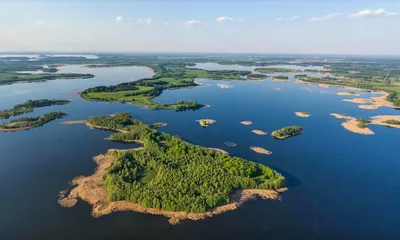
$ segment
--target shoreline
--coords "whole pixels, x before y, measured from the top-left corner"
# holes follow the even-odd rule
[[[75,206],[78,200],[81,199],[92,205],[92,216],[99,217],[118,211],[130,211],[162,216],[169,218],[169,223],[174,225],[184,220],[200,220],[227,212],[235,210],[247,201],[258,198],[276,200],[280,200],[279,193],[286,191],[286,188],[276,190],[248,189],[243,190],[241,189],[235,191],[231,196],[231,203],[217,207],[204,213],[189,213],[181,211],[177,212],[163,210],[151,208],[147,208],[137,203],[129,202],[125,200],[112,202],[108,202],[107,198],[108,194],[106,188],[103,177],[106,170],[112,165],[115,160],[115,157],[107,155],[101,154],[93,158],[97,165],[97,167],[93,175],[89,176],[83,176],[75,178],[72,183],[75,187],[71,190],[60,191],[58,203],[63,207],[69,208]],[[118,150],[122,152],[127,150]],[[109,151],[114,151],[110,149]]]
[[[338,119],[342,119],[346,120],[341,124],[345,129],[351,132],[364,135],[374,135],[374,132],[370,129],[368,127],[362,128],[358,127],[358,123],[356,118],[354,117],[349,116],[341,114],[331,113],[330,115]]]

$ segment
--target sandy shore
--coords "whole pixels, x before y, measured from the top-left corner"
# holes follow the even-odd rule
[[[207,149],[216,151],[222,153],[226,155],[230,155],[228,154],[230,153],[222,149],[217,148],[213,148],[209,147],[211,148],[205,148]]]
[[[350,92],[337,92],[337,95],[342,96],[359,96],[361,95],[356,93]]]
[[[377,91],[379,92],[373,92],[376,94],[381,94],[382,96],[367,98],[361,98],[347,99],[343,99],[343,101],[348,102],[359,104],[372,104],[370,105],[363,105],[358,107],[365,109],[370,110],[376,109],[380,107],[395,107],[394,104],[386,100],[386,99],[389,94],[385,92],[381,91]]]
[[[299,117],[306,118],[307,118],[312,115],[306,112],[295,112],[295,115]]]
[[[380,107],[376,105],[359,105],[358,107],[362,109],[370,110],[374,110]]]
[[[272,82],[287,82],[290,80],[288,79],[280,79],[272,77]]]
[[[368,128],[367,127],[363,128],[358,127],[358,123],[356,118],[350,116],[339,114],[332,113],[331,115],[335,117],[335,118],[347,120],[348,121],[343,122],[342,125],[344,128],[354,133],[356,133],[366,135],[373,135],[374,133],[373,131]]]
[[[326,84],[318,84],[319,87],[325,88],[329,88],[330,85]]]
[[[20,128],[0,128],[0,132],[12,132],[19,131],[28,130],[32,128],[35,128],[33,127],[22,127]]]
[[[251,146],[250,149],[254,151],[255,152],[256,152],[260,154],[271,155],[272,153],[272,152],[263,148],[254,146]]]
[[[253,123],[250,121],[244,121],[240,122],[242,125],[250,125]]]
[[[263,131],[259,130],[252,130],[251,132],[258,135],[267,135],[267,133]]]
[[[83,176],[75,178],[72,182],[76,187],[71,190],[68,195],[68,190],[60,192],[59,204],[64,207],[72,207],[77,203],[77,199],[81,199],[92,205],[92,214],[94,217],[98,217],[119,211],[131,211],[169,217],[169,224],[177,224],[183,220],[199,220],[221,214],[225,212],[235,210],[247,201],[260,197],[264,199],[280,200],[279,193],[287,190],[285,189],[281,189],[277,191],[271,190],[252,189],[246,190],[238,190],[231,196],[231,203],[216,208],[210,211],[203,213],[174,212],[150,208],[146,208],[139,204],[126,201],[125,200],[121,201],[109,202],[107,199],[108,194],[105,186],[103,177],[106,169],[110,167],[115,160],[115,158],[111,156],[102,154],[94,158],[94,160],[98,166],[94,174],[90,176],[86,177]]]
[[[400,116],[398,115],[380,115],[372,117],[371,118],[371,122],[370,124],[380,125],[395,128],[400,128],[400,125],[399,125],[384,123],[384,121],[391,120],[395,120],[400,121]]]
[[[202,127],[206,127],[210,125],[210,124],[214,124],[216,121],[217,120],[209,119],[199,119],[201,120],[196,120],[196,122],[200,122],[199,123]]]

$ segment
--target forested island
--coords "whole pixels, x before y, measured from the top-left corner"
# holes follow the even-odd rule
[[[180,66],[168,65],[152,66],[152,70],[157,74],[151,78],[142,79],[134,82],[123,83],[113,86],[101,86],[87,89],[81,93],[82,98],[90,100],[107,101],[111,102],[115,101],[125,103],[132,103],[137,105],[146,106],[153,110],[166,109],[178,111],[193,110],[197,110],[205,106],[205,105],[192,101],[181,101],[171,104],[163,104],[152,101],[152,99],[160,95],[164,90],[198,86],[194,81],[195,78],[203,78],[221,80],[247,80],[241,76],[249,75],[252,72],[246,71],[209,71],[200,69],[188,68]]]
[[[273,76],[272,79],[274,81],[288,81],[289,79],[289,77],[287,76]]]
[[[14,105],[12,109],[4,110],[0,110],[0,119],[4,118],[6,119],[12,116],[16,116],[27,113],[33,112],[35,108],[39,108],[44,107],[55,105],[63,105],[67,104],[71,102],[70,100],[54,100],[44,99],[40,99],[38,100],[27,100],[25,103],[19,104]]]
[[[32,82],[43,81],[61,79],[78,79],[93,78],[94,76],[93,74],[89,74],[67,73],[54,74],[46,73],[30,74],[28,73],[0,73],[0,84],[8,84],[20,82]]]
[[[298,126],[286,126],[288,127],[284,127],[278,130],[273,131],[271,135],[275,138],[280,139],[284,139],[288,138],[293,137],[300,134],[304,132],[302,128]]]
[[[280,73],[291,72],[295,72],[297,71],[293,69],[283,68],[274,68],[270,67],[268,68],[255,68],[254,71],[262,73]]]
[[[175,136],[160,132],[141,121],[132,118],[129,113],[121,113],[111,116],[91,117],[87,122],[88,126],[98,128],[118,131],[110,135],[109,139],[114,140],[132,142],[139,142],[144,145],[138,149],[110,151],[105,155],[99,156],[99,169],[94,175],[77,179],[73,181],[77,185],[68,196],[62,196],[59,202],[65,206],[74,206],[78,197],[93,205],[93,215],[99,216],[116,211],[129,210],[167,216],[171,219],[172,224],[184,219],[200,219],[234,209],[252,196],[258,195],[268,198],[276,198],[279,190],[285,187],[285,178],[277,172],[266,166],[236,157],[232,157],[219,152],[188,143]]]
[[[251,80],[262,80],[266,78],[266,76],[262,74],[259,74],[253,73],[248,75],[247,74],[247,78]]]
[[[61,112],[52,112],[50,113],[42,115],[44,116],[21,118],[15,119],[7,123],[1,124],[0,125],[0,132],[18,131],[22,130],[26,130],[44,125],[45,124],[56,119],[65,117],[68,114]]]

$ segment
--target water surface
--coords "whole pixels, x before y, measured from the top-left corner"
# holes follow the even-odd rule
[[[227,81],[199,80],[205,86],[197,88],[165,91],[154,100],[165,103],[170,103],[180,100],[195,100],[212,106],[193,112],[153,111],[128,104],[83,101],[76,93],[90,87],[136,80],[148,76],[148,70],[139,67],[89,68],[78,65],[60,67],[60,72],[94,73],[96,77],[92,79],[57,80],[40,83],[17,84],[0,86],[0,109],[9,108],[28,99],[51,98],[73,99],[71,104],[38,109],[27,116],[35,116],[52,111],[66,111],[70,116],[29,131],[10,133],[0,133],[0,239],[210,239],[379,239],[399,239],[400,211],[398,207],[400,182],[398,154],[400,131],[379,126],[370,126],[376,135],[366,136],[354,134],[341,127],[341,121],[332,117],[330,113],[344,113],[357,117],[366,117],[383,114],[400,114],[396,110],[388,108],[365,110],[358,108],[356,104],[340,101],[348,97],[335,94],[343,89],[334,87],[326,88],[293,82],[251,81]],[[282,201],[252,201],[235,211],[197,222],[186,221],[176,226],[169,225],[166,218],[130,212],[119,212],[97,219],[90,216],[91,206],[81,201],[72,209],[61,208],[56,201],[58,192],[69,187],[68,182],[78,175],[91,175],[94,171],[95,165],[91,158],[112,148],[128,148],[132,145],[116,143],[104,140],[110,132],[89,129],[82,125],[60,125],[61,121],[86,119],[90,116],[111,114],[122,111],[130,112],[135,117],[148,123],[161,122],[169,123],[161,130],[177,135],[195,144],[224,149],[236,156],[271,166],[284,174],[288,179],[290,190],[282,195]],[[305,128],[305,133],[294,138],[282,141],[275,140],[270,136],[261,136],[250,133],[253,128],[269,132],[294,123]],[[258,146],[273,151],[271,156],[260,155],[250,150],[250,146]],[[216,123],[203,129],[195,120],[202,118],[216,119]],[[310,118],[295,117],[294,111],[305,111],[312,114]],[[242,126],[239,121],[252,120],[253,126]],[[236,142],[238,147],[227,147],[225,141]],[[221,88],[216,84],[229,84],[231,88]],[[361,92],[361,97],[370,97],[370,93]]]

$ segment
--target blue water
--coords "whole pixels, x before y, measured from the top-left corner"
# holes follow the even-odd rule
[[[236,239],[400,239],[400,213],[399,204],[400,166],[396,152],[399,147],[400,130],[378,126],[370,126],[376,135],[366,136],[350,133],[341,126],[341,120],[333,118],[329,113],[343,113],[357,117],[398,114],[397,110],[385,108],[370,111],[358,108],[356,104],[340,101],[348,97],[336,95],[342,89],[334,87],[326,88],[293,82],[272,82],[268,80],[260,82],[200,80],[204,87],[165,91],[155,101],[170,103],[179,100],[195,100],[212,106],[195,112],[153,111],[129,104],[91,102],[81,99],[76,93],[88,87],[136,80],[148,76],[147,69],[135,67],[87,69],[81,66],[65,66],[59,71],[92,73],[97,76],[92,79],[57,80],[44,83],[20,84],[0,86],[0,110],[29,99],[46,98],[62,98],[74,100],[71,104],[38,109],[29,115],[35,116],[52,111],[66,111],[70,116],[28,131],[9,133],[0,133],[0,239]],[[97,219],[90,216],[91,206],[81,201],[72,209],[61,208],[57,202],[58,191],[68,188],[68,182],[78,175],[91,175],[95,167],[91,157],[105,152],[110,148],[128,148],[132,146],[103,140],[110,134],[105,131],[91,130],[82,125],[60,125],[61,121],[86,119],[93,115],[106,115],[122,111],[130,112],[134,117],[149,123],[158,122],[169,123],[161,130],[177,135],[195,144],[227,150],[230,154],[268,165],[283,173],[288,179],[289,191],[282,194],[282,201],[252,201],[237,210],[201,221],[186,221],[179,225],[171,226],[164,217],[128,212],[116,213]],[[275,140],[270,136],[261,136],[250,133],[254,128],[269,132],[294,123],[305,128],[304,134],[282,141]],[[202,118],[216,119],[216,123],[205,129],[194,121]],[[264,147],[274,153],[269,156],[260,155],[250,150],[250,146]],[[308,119],[294,116],[294,111],[305,111],[313,114]],[[244,126],[239,123],[245,120],[253,121],[253,126]],[[238,147],[227,147],[225,141],[236,142]],[[222,89],[216,84],[228,84],[233,87]],[[370,93],[361,92],[361,97],[370,97]]]

